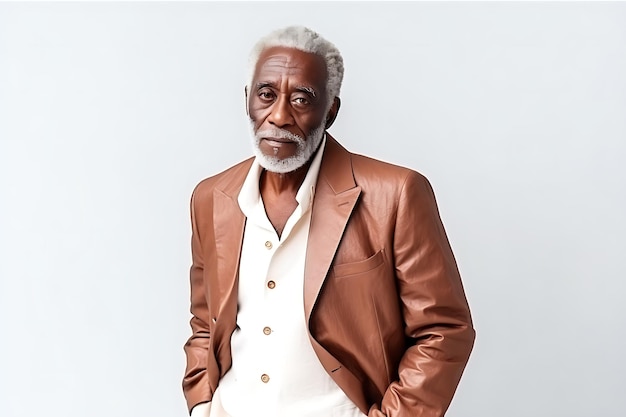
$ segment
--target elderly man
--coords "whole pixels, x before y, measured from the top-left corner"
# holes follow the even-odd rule
[[[470,354],[475,334],[458,271],[428,180],[414,171],[348,152],[326,130],[333,124],[340,107],[339,93],[343,75],[343,60],[335,46],[306,27],[289,27],[272,33],[259,41],[251,53],[251,74],[245,93],[255,156],[199,183],[192,196],[191,336],[185,346],[188,364],[182,387],[192,416],[229,417],[272,416],[306,417],[399,416],[444,416]]]

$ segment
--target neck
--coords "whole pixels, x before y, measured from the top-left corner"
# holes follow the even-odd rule
[[[259,186],[262,194],[265,192],[270,192],[276,194],[289,193],[295,195],[302,184],[305,178],[312,161],[309,161],[301,167],[291,172],[285,173],[278,173],[265,170],[261,174]]]

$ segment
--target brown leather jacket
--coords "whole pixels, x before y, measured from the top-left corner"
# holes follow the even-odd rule
[[[455,260],[440,219],[433,192],[427,179],[414,171],[350,153],[328,135],[315,193],[306,259],[304,291],[305,315],[312,345],[324,368],[362,412],[371,416],[409,416],[442,417],[452,398],[473,346],[474,334],[469,310]],[[183,387],[189,409],[201,402],[209,401],[221,378],[231,367],[230,337],[236,326],[239,258],[245,219],[238,206],[237,197],[251,163],[250,159],[200,183],[194,191],[191,206],[192,229],[191,306],[192,335],[186,344],[187,366]]]

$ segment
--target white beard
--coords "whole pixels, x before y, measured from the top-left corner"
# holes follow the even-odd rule
[[[325,128],[325,121],[308,135],[306,139],[280,128],[267,129],[261,131],[255,132],[254,127],[254,122],[250,120],[250,132],[252,140],[253,150],[257,160],[262,167],[271,172],[278,173],[286,173],[294,171],[307,163],[318,148],[324,136]],[[272,156],[265,155],[261,150],[259,146],[262,137],[273,137],[289,139],[295,142],[297,146],[296,153],[292,156],[282,159]]]

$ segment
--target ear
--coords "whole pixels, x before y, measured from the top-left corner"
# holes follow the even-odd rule
[[[249,110],[248,105],[249,107],[248,100],[248,87],[246,86],[244,86],[245,105],[246,115],[250,116],[249,115]]]
[[[327,129],[331,127],[335,120],[339,111],[340,106],[341,102],[339,97],[335,97],[326,117],[326,121],[325,128]]]

